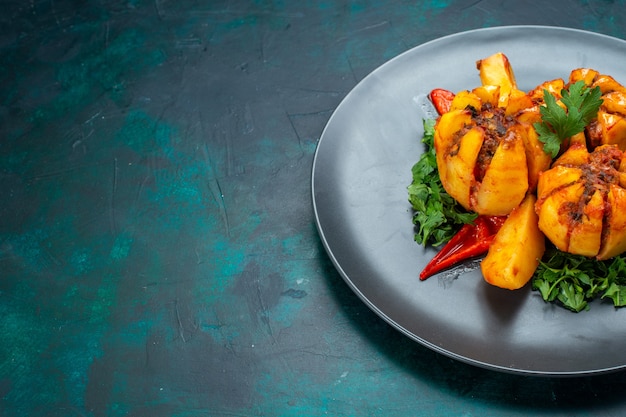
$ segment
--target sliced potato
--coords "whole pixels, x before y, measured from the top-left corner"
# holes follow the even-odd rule
[[[507,138],[501,141],[474,196],[472,203],[472,209],[480,214],[491,215],[507,215],[523,200],[528,188],[528,167],[523,140],[518,129],[511,128]]]
[[[622,92],[626,91],[626,88],[623,86],[612,77],[608,75],[602,74],[598,74],[594,77],[592,86],[596,86],[600,87],[600,89],[603,95],[611,92],[618,91],[622,91]]]
[[[578,166],[588,164],[590,160],[590,156],[585,144],[577,143],[571,145],[559,158],[554,161],[552,165],[553,167],[562,166]]]
[[[469,112],[462,110],[455,110],[443,114],[438,120],[435,127],[434,141],[434,145],[439,174],[444,186],[447,179],[447,170],[444,169],[445,165],[444,156],[448,153],[454,142],[454,136],[458,130],[462,129],[464,125],[469,123],[471,120],[471,116]]]
[[[561,98],[561,93],[565,86],[564,80],[559,78],[549,81],[544,82],[536,87],[528,93],[529,97],[534,100],[544,100],[544,90],[546,90],[558,98]]]
[[[569,248],[575,248],[577,254],[590,257],[596,256],[600,249],[603,226],[604,210],[604,200],[601,192],[596,191],[584,207],[581,218],[579,222],[572,222],[569,240]]]
[[[512,89],[509,94],[509,98],[506,104],[506,115],[515,115],[527,109],[531,108],[535,105],[529,95],[522,91],[517,89]]]
[[[544,144],[538,140],[538,136],[534,128],[528,124],[525,134],[523,134],[524,143],[526,155],[526,159],[528,166],[528,187],[529,191],[535,191],[540,174],[549,168],[552,161],[550,155],[543,151]]]
[[[484,85],[473,89],[472,92],[480,98],[482,104],[488,104],[492,106],[492,107],[496,107],[498,104],[500,93],[500,87],[493,85]]]
[[[482,103],[481,98],[473,92],[465,91],[461,91],[457,93],[452,101],[450,108],[450,111],[459,110],[464,110],[470,107],[475,109],[480,110]]]
[[[576,248],[570,248],[570,232],[572,225],[572,215],[576,215],[576,204],[580,199],[584,191],[582,183],[575,183],[567,187],[558,188],[553,192],[544,201],[540,196],[537,213],[539,217],[538,226],[558,249],[565,252],[576,253]]]
[[[538,227],[538,219],[534,209],[536,199],[533,194],[528,194],[520,205],[512,211],[496,235],[487,255],[481,263],[481,270],[485,280],[490,284],[501,288],[513,290],[523,287],[533,275],[545,250],[545,237]]]
[[[579,68],[571,71],[569,79],[569,83],[574,83],[578,81],[583,80],[587,86],[592,84],[595,78],[599,75],[598,71],[588,68]]]
[[[459,142],[457,151],[443,156],[443,166],[441,169],[446,172],[444,176],[447,180],[442,179],[442,183],[447,192],[463,206],[467,209],[471,208],[470,196],[472,188],[475,182],[473,172],[477,157],[482,145],[484,137],[484,133],[481,128],[474,127],[465,134]]]
[[[511,90],[516,89],[517,85],[512,67],[507,57],[503,53],[499,52],[477,62],[477,67],[482,85],[495,85],[500,87],[499,106],[506,108]]]
[[[600,129],[601,140],[600,144],[606,144],[617,145],[622,151],[626,150],[626,119],[623,115],[616,113],[610,113],[602,109],[598,111],[597,122]]]
[[[596,257],[601,260],[608,259],[618,255],[626,251],[626,190],[616,185],[612,184],[608,196],[608,205],[610,209],[608,216],[608,223],[606,229],[607,230],[601,250]]]

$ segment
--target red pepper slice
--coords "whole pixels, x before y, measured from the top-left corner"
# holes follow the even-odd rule
[[[429,93],[429,98],[433,104],[439,115],[446,113],[450,110],[451,105],[455,95],[453,92],[443,89],[434,89]]]
[[[424,280],[438,272],[448,268],[468,259],[479,256],[487,252],[497,232],[500,228],[506,218],[505,216],[487,216],[481,215],[476,218],[473,224],[465,224],[440,251],[435,256],[426,266],[420,274],[420,280]]]

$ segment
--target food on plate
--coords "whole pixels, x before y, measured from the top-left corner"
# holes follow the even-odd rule
[[[437,170],[436,159],[433,146],[435,121],[431,119],[423,120],[424,134],[422,140],[427,150],[421,154],[419,160],[412,166],[412,182],[408,187],[408,197],[413,209],[413,221],[415,225],[414,240],[420,245],[437,247],[443,245],[453,237],[458,228],[465,224],[470,223],[478,216],[473,213],[469,213],[444,191]]]
[[[583,81],[588,88],[593,88],[598,87],[601,92],[602,104],[598,110],[596,119],[591,122],[586,128],[586,135],[588,138],[590,148],[606,144],[613,144],[618,146],[622,151],[626,151],[626,89],[612,77],[608,75],[601,74],[597,71],[586,68],[575,70],[571,72],[569,82],[574,83],[578,81]]]
[[[517,89],[515,78],[506,58],[501,53],[478,62],[481,80],[498,84],[485,84],[470,91],[462,91],[456,94],[450,105],[449,110],[441,115],[436,124],[434,143],[438,170],[444,189],[467,210],[483,215],[503,216],[510,213],[536,185],[539,173],[549,167],[550,159],[543,150],[533,126],[535,119],[529,116],[531,108],[535,105],[529,96]],[[527,110],[524,119],[515,117],[521,110]]]
[[[573,144],[552,165],[552,167],[541,175],[537,191],[538,200],[536,206],[539,217],[539,227],[555,246],[562,251],[604,260],[623,253],[626,249],[626,155],[615,145],[602,145],[589,152],[584,144]]]
[[[480,60],[476,63],[482,85],[487,89],[495,90],[499,90],[497,106],[501,107],[507,107],[508,98],[512,91],[517,90],[517,86],[513,70],[508,58],[503,53],[499,52]]]
[[[471,216],[420,274],[421,280],[459,261],[488,253],[481,263],[482,274],[488,283],[506,289],[521,289],[540,268],[543,278],[541,292],[546,300],[560,299],[566,307],[576,311],[585,305],[565,277],[547,286],[545,276],[560,273],[542,261],[547,243],[554,246],[560,255],[553,259],[583,256],[592,263],[614,258],[626,251],[626,89],[612,77],[589,68],[573,69],[566,81],[560,78],[546,81],[526,92],[519,89],[511,64],[505,54],[497,53],[476,62],[481,84],[475,88],[454,93],[440,88],[432,90],[429,96],[439,114],[432,135],[430,163],[435,165],[443,193],[432,192],[430,208],[447,205],[446,194]],[[429,218],[416,216],[413,221],[422,228]],[[410,195],[418,187],[414,169],[414,183],[410,187]],[[603,284],[604,289],[612,288],[611,294],[618,293],[613,284]],[[568,297],[577,298],[575,309],[569,304]],[[427,232],[432,236],[438,234],[432,224]],[[484,222],[500,219],[488,229]]]
[[[507,217],[489,216],[479,216],[471,223],[464,224],[459,231],[455,234],[426,266],[420,274],[420,279],[423,280],[466,259],[479,256],[484,254],[489,250],[490,246]]]
[[[533,194],[528,194],[522,203],[510,213],[495,236],[486,256],[480,265],[484,278],[489,284],[506,289],[514,290],[523,287],[533,275],[545,250],[545,238],[538,226],[538,218],[534,206],[536,198]]]
[[[562,89],[558,97],[544,89],[544,104],[539,109],[542,121],[532,124],[539,135],[539,139],[544,145],[544,150],[552,159],[575,142],[586,143],[586,136],[582,134],[587,126],[595,120],[599,108],[603,102],[601,98],[601,92],[600,87],[588,88],[582,80],[566,86],[567,88]]]
[[[615,307],[626,307],[626,260],[625,256],[619,256],[603,261],[580,255],[573,255],[549,246],[532,279],[532,289],[539,292],[544,301],[549,302],[558,301],[560,305],[574,312],[579,312],[589,308],[589,302],[597,298],[611,301]]]

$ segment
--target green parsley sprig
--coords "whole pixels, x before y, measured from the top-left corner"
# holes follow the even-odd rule
[[[626,260],[620,256],[604,261],[578,255],[573,255],[553,249],[543,257],[533,277],[532,285],[533,289],[538,291],[546,302],[559,301],[565,308],[578,312],[589,308],[588,303],[595,298],[610,299],[615,307],[626,307]]]
[[[568,86],[570,87],[561,91],[561,102],[566,106],[565,110],[557,103],[557,99],[548,90],[543,89],[545,106],[539,107],[543,122],[538,122],[533,125],[539,136],[539,140],[544,144],[544,151],[554,158],[558,155],[563,140],[583,131],[586,125],[595,118],[602,103],[600,87],[596,86],[592,90],[586,86],[582,80]]]
[[[414,209],[413,222],[416,227],[414,238],[417,243],[424,245],[438,246],[447,242],[458,230],[460,225],[472,222],[478,215],[468,212],[461,206],[444,190],[438,173],[434,145],[434,132],[435,120],[427,119],[423,121],[424,133],[422,140],[426,148],[418,161],[412,168],[412,182],[408,187],[409,201]]]

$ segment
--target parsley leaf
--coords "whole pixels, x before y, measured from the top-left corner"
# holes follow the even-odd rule
[[[478,215],[468,212],[453,199],[444,189],[438,174],[434,144],[434,134],[435,120],[431,119],[423,120],[424,134],[422,141],[426,147],[425,151],[417,162],[412,166],[412,183],[407,187],[409,200],[414,211],[413,222],[416,227],[414,238],[417,243],[424,245],[440,246],[446,242],[457,232],[460,225],[472,222]]]
[[[590,301],[597,298],[611,300],[615,307],[621,307],[626,306],[626,259],[620,256],[604,261],[600,261],[593,258],[565,253],[553,248],[543,258],[532,279],[532,288],[540,293],[545,302],[551,302],[557,300],[566,308],[576,312],[588,309]]]
[[[602,103],[600,88],[597,86],[590,90],[582,80],[568,86],[570,87],[561,91],[561,102],[565,105],[566,109],[559,105],[556,98],[548,90],[543,89],[545,106],[539,107],[543,122],[538,122],[533,125],[539,136],[539,140],[544,143],[544,151],[554,158],[558,155],[562,141],[582,131],[589,122],[595,118]]]

